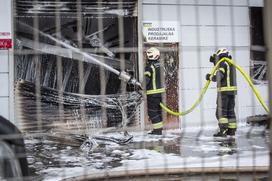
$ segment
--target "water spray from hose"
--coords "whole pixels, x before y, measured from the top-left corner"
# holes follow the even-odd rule
[[[95,58],[87,53],[65,42],[56,38],[51,35],[45,33],[24,23],[19,21],[20,25],[21,25],[34,31],[35,32],[36,32],[44,37],[46,37],[55,42],[61,45],[66,48],[70,49],[71,50],[75,53],[77,53],[83,56],[83,58],[88,60],[92,62],[97,65],[98,65],[115,74],[119,77],[119,79],[134,85],[135,86],[142,89],[141,83],[139,82],[133,77],[128,73],[124,71],[119,71],[108,65]]]

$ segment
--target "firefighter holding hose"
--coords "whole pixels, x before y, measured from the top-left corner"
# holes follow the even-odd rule
[[[160,104],[162,101],[162,95],[165,91],[165,89],[162,84],[161,78],[160,65],[159,58],[160,60],[160,51],[156,48],[152,47],[146,50],[147,61],[144,74],[146,79],[146,88],[147,100],[148,116],[152,123],[153,129],[149,134],[160,135],[162,135],[163,124],[162,115],[162,110],[160,106]]]
[[[234,136],[236,131],[237,127],[236,117],[234,108],[235,106],[235,95],[237,94],[236,71],[235,67],[231,64],[226,61],[222,61],[217,68],[214,75],[208,74],[206,75],[206,79],[217,83],[217,100],[216,117],[218,121],[219,131],[212,136],[217,137],[226,137],[227,135]],[[219,48],[210,58],[210,62],[215,64],[219,61],[225,58],[232,59],[228,49],[224,48]]]

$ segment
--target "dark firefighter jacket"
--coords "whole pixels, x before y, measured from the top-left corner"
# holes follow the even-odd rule
[[[165,88],[162,85],[161,81],[160,64],[158,61],[150,61],[149,59],[148,63],[145,68],[145,74],[144,72],[146,79],[146,85],[147,95],[152,95],[161,93],[165,92]]]
[[[232,95],[236,95],[237,93],[237,89],[236,74],[236,70],[234,66],[226,61],[222,61],[217,68],[214,76],[212,77],[212,81],[217,82],[217,88],[218,92],[225,94]],[[224,57],[219,60],[224,59]]]

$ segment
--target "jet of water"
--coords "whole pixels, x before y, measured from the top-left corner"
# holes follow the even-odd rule
[[[53,41],[62,46],[69,49],[75,53],[77,53],[83,56],[83,58],[88,60],[98,65],[115,74],[122,80],[128,82],[141,88],[141,84],[134,78],[126,72],[124,71],[119,71],[108,65],[102,62],[85,52],[80,49],[75,47],[68,43],[58,39],[49,34],[43,32],[20,21],[19,20],[19,24],[31,30],[35,33],[37,33],[42,36],[48,38]]]

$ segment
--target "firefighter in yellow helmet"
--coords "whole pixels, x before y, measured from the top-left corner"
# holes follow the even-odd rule
[[[161,78],[160,67],[160,61],[159,63],[160,55],[160,51],[156,48],[152,47],[146,50],[147,61],[145,69],[146,85],[148,116],[152,123],[153,129],[149,134],[160,135],[162,134],[163,125],[162,114],[162,110],[160,106],[160,104],[162,100],[162,95],[165,91],[165,89],[162,84]]]
[[[212,136],[216,137],[226,137],[227,135],[234,136],[237,128],[236,116],[234,106],[235,108],[235,95],[237,95],[236,71],[235,67],[231,64],[226,61],[222,61],[219,65],[214,75],[206,74],[206,80],[210,80],[217,83],[217,100],[216,117],[218,121],[219,131]],[[232,59],[228,49],[224,48],[220,48],[210,57],[210,61],[215,65],[219,61],[225,58]]]

